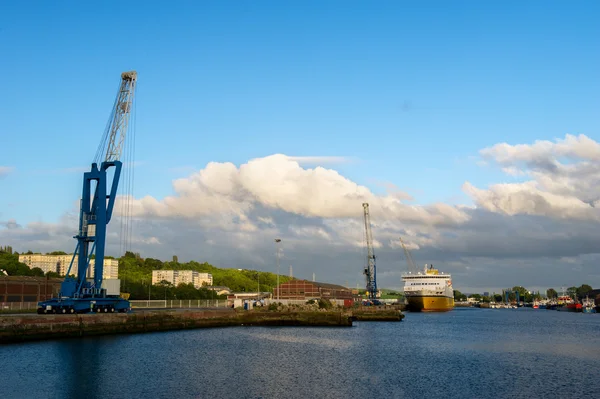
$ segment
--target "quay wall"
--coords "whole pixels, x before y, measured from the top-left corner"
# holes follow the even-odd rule
[[[110,314],[40,315],[32,314],[0,316],[0,343],[21,342],[25,341],[124,333],[136,333],[185,329],[249,325],[247,326],[352,326],[352,313],[345,311],[313,312],[265,312],[237,311],[233,309],[213,309],[209,310],[178,310],[138,311],[124,314],[120,313]]]

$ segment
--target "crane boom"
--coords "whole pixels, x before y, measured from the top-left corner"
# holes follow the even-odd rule
[[[404,243],[401,237],[400,236],[400,241],[409,267],[409,271],[413,273],[417,273],[417,269],[415,264],[410,253]]]
[[[106,151],[106,155],[104,160],[108,162],[120,160],[122,149],[126,136],[137,79],[137,73],[133,71],[121,73],[121,82],[114,108],[112,114],[112,121],[110,125],[109,142]]]
[[[364,213],[364,218],[367,253],[367,265],[364,270],[364,273],[366,277],[366,287],[368,298],[371,300],[376,300],[377,291],[376,276],[376,258],[374,252],[373,242],[369,210],[369,203],[363,203]]]

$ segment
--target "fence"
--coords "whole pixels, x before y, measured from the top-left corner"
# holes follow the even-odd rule
[[[283,305],[303,305],[305,304],[310,300],[306,299],[301,300],[279,299],[281,300],[273,299],[265,299],[265,305],[268,305],[272,303],[280,303]],[[329,299],[330,302],[335,305],[344,306],[344,300],[334,299]],[[318,299],[314,300],[318,302]]]
[[[227,307],[227,300],[132,300],[130,301],[132,308],[206,308]],[[0,302],[0,311],[36,310],[38,302]]]
[[[202,300],[130,300],[131,306],[133,308],[202,308],[206,308],[227,307],[227,300],[206,300],[200,299]]]
[[[1,302],[0,305],[0,311],[7,311],[28,310],[36,310],[37,308],[37,302]]]

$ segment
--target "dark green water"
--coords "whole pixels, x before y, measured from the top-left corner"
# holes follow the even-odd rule
[[[404,321],[393,323],[357,322],[353,328],[295,328],[237,327],[82,339],[1,346],[0,350],[3,378],[0,384],[0,398],[363,398],[546,398],[600,398],[600,314],[579,314],[544,310],[522,309],[514,310],[458,309],[444,314],[408,314]]]

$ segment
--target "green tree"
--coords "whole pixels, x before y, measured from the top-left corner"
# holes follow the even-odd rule
[[[546,297],[549,299],[553,299],[558,297],[558,295],[557,291],[553,288],[548,288],[546,292]]]
[[[31,275],[33,276],[42,277],[44,276],[44,272],[41,268],[37,267],[31,269]]]
[[[7,275],[12,276],[31,276],[32,272],[30,268],[25,264],[18,261],[18,255],[2,251],[0,254],[0,269],[5,270]]]
[[[584,284],[581,285],[581,286],[577,288],[576,292],[578,297],[580,298],[584,298],[589,292],[593,290],[593,289],[590,285]]]

